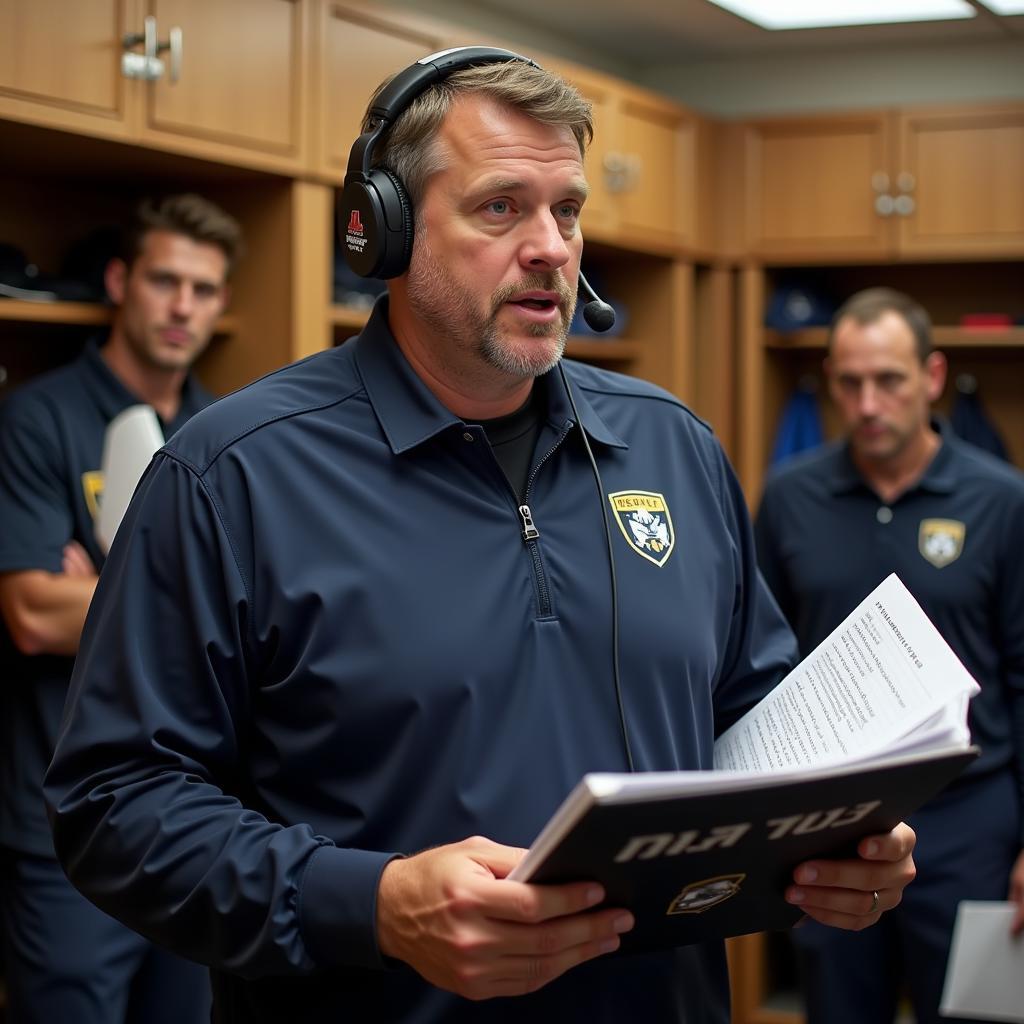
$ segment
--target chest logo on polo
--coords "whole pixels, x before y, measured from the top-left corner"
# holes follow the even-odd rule
[[[661,493],[647,491],[620,491],[608,495],[617,522],[631,549],[637,554],[660,567],[664,565],[674,547],[675,537],[668,505]]]
[[[99,515],[99,505],[104,487],[104,473],[99,470],[82,472],[81,480],[86,506],[93,520],[97,519]]]
[[[919,529],[919,551],[924,558],[937,568],[943,568],[957,559],[961,555],[966,534],[966,527],[964,523],[956,520],[935,518],[922,520]]]

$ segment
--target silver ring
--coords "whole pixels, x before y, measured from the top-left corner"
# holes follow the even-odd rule
[[[868,914],[874,914],[879,908],[879,894],[877,890],[872,891],[872,903]]]

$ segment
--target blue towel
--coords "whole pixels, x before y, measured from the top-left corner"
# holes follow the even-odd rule
[[[776,464],[800,452],[820,445],[825,438],[819,412],[816,395],[811,391],[801,388],[792,395],[783,411],[770,460],[771,464]]]

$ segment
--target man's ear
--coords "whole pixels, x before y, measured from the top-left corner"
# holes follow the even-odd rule
[[[937,401],[941,396],[945,387],[948,365],[946,358],[942,352],[932,351],[925,360],[924,366],[927,383],[927,396],[930,403]]]
[[[126,282],[128,271],[125,261],[119,258],[113,258],[107,264],[104,274],[104,281],[107,294],[111,302],[117,306],[122,306],[124,299]]]

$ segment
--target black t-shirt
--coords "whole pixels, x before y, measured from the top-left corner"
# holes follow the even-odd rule
[[[495,457],[520,500],[524,499],[529,478],[529,472],[541,425],[541,420],[536,397],[537,389],[535,385],[526,403],[509,415],[477,422],[483,427]]]

